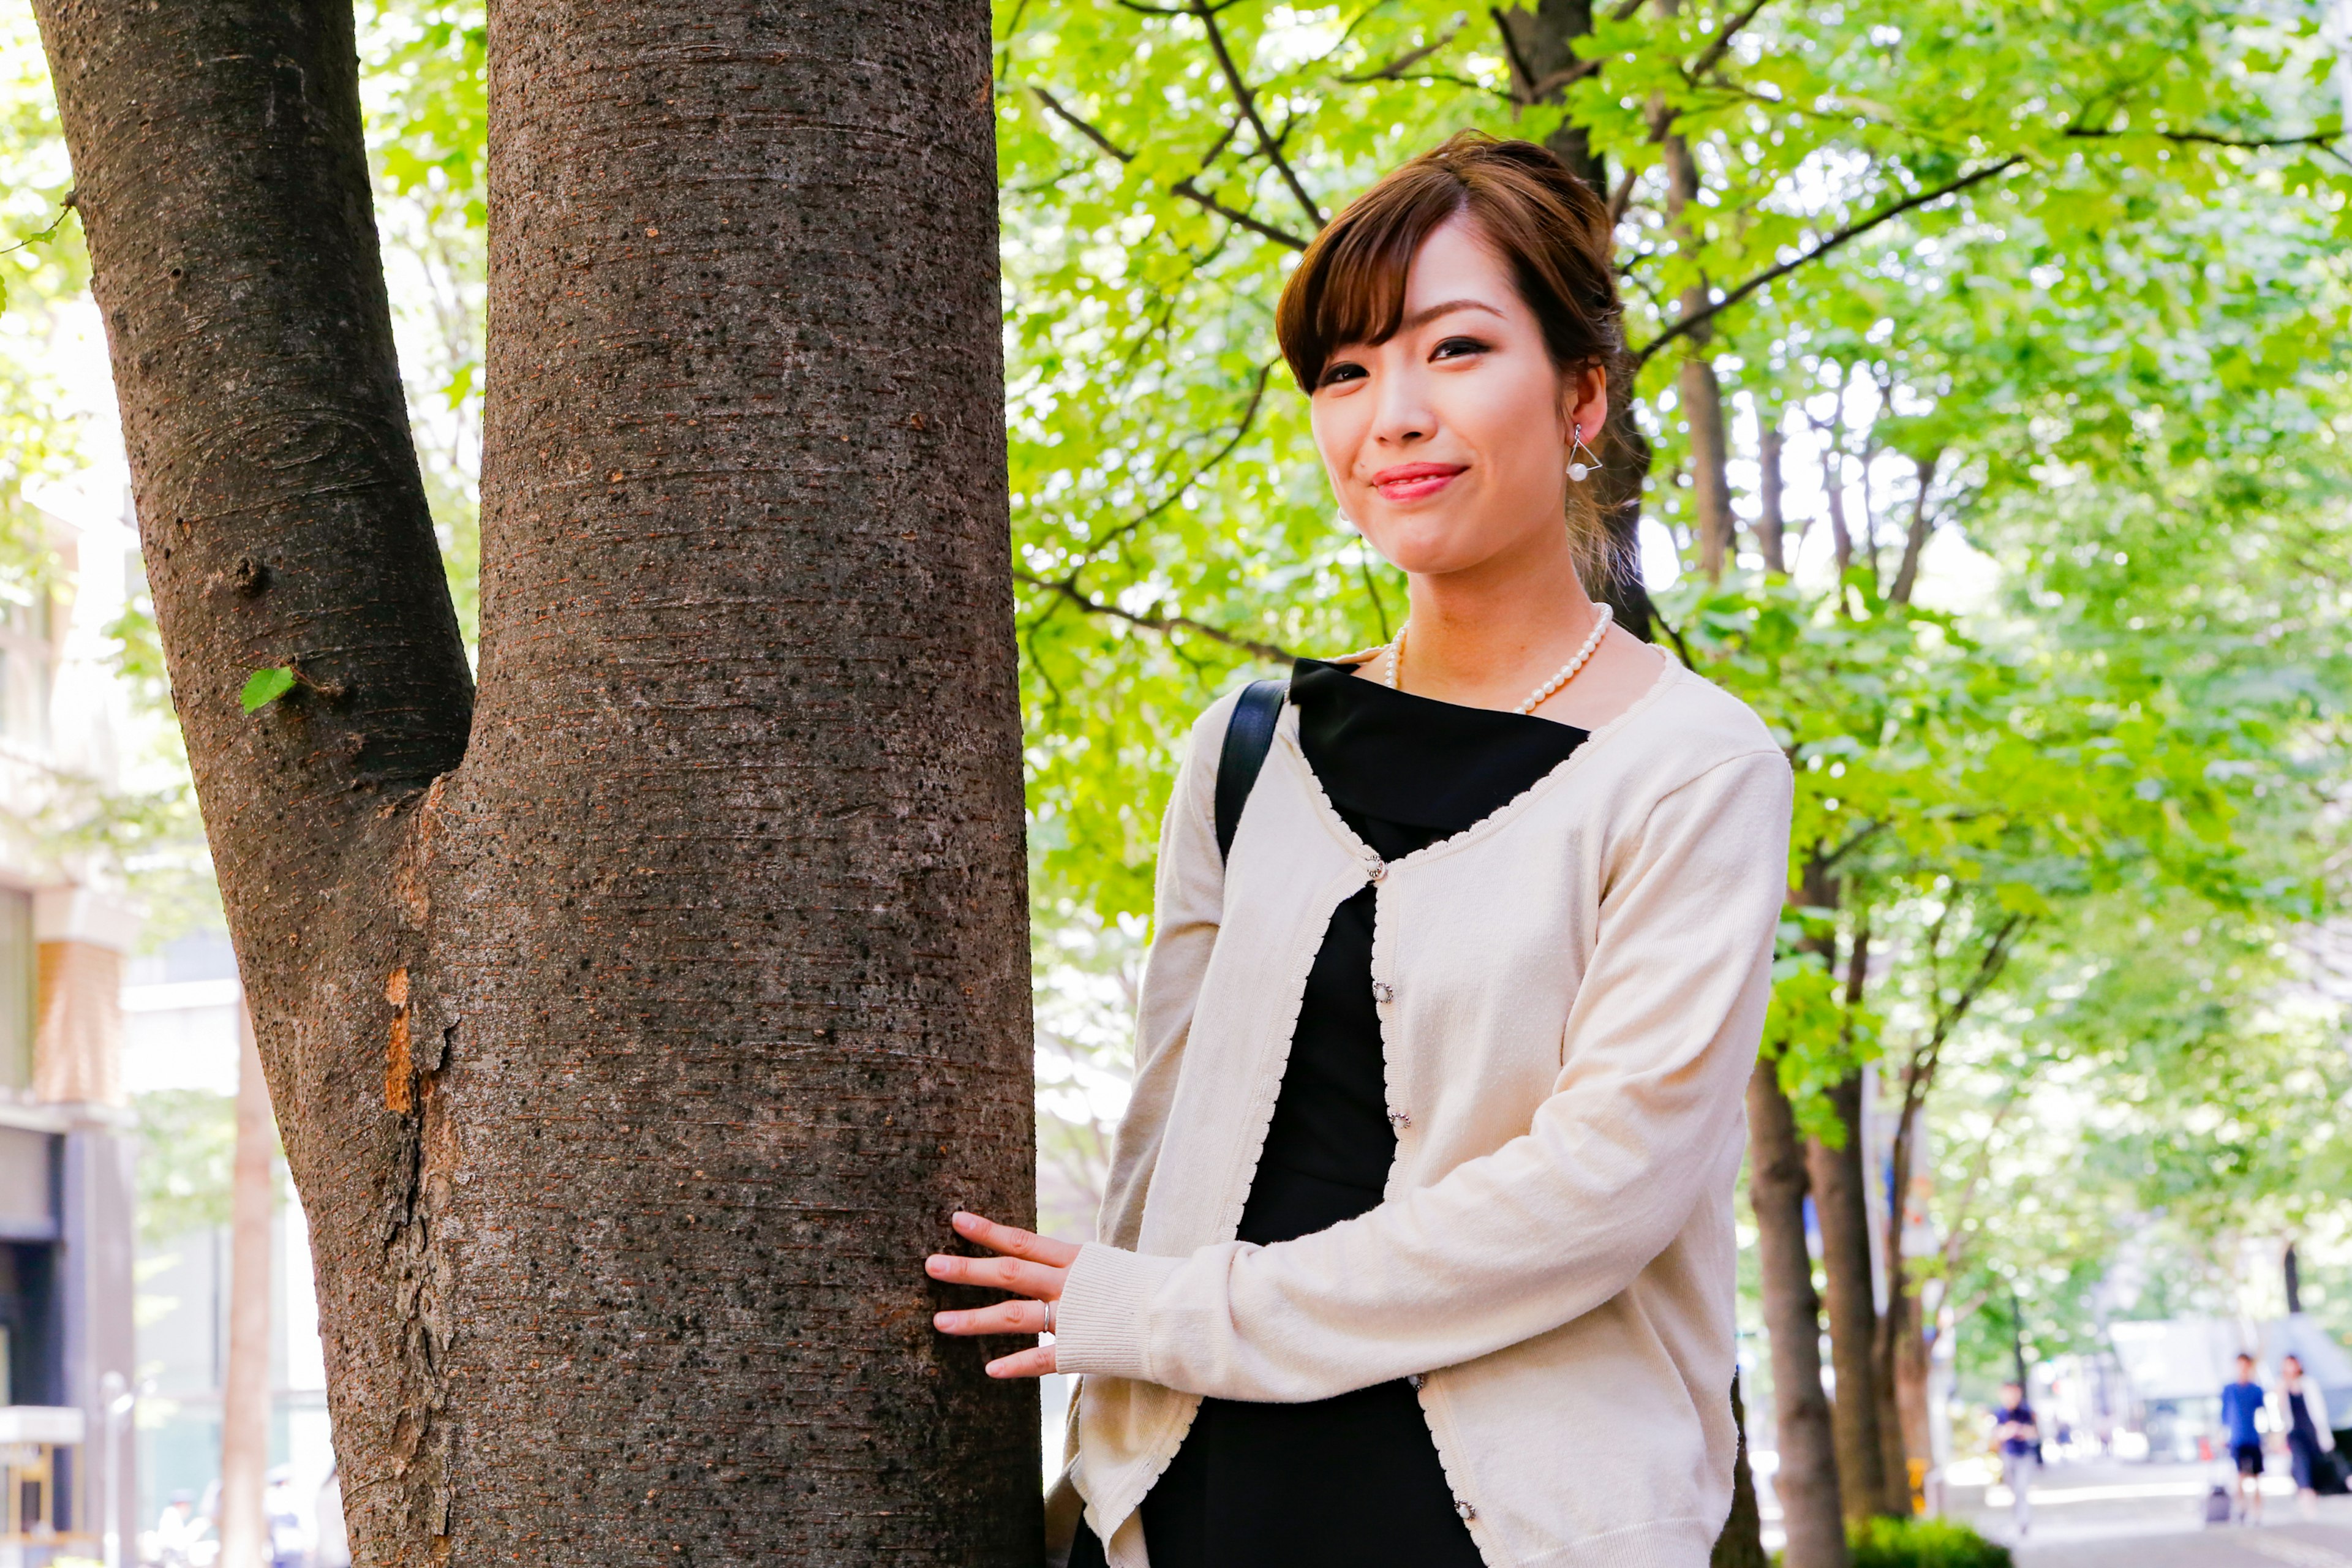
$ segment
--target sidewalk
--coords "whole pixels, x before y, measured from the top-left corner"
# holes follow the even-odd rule
[[[2032,1489],[2032,1530],[2023,1542],[2015,1540],[2007,1506],[1977,1505],[1962,1514],[1986,1534],[2015,1547],[2019,1568],[2352,1568],[2352,1498],[2322,1499],[2315,1518],[2305,1520],[2285,1476],[2269,1476],[2264,1490],[2265,1524],[2205,1527],[2201,1506],[2209,1487],[2223,1474],[2217,1465],[2095,1462],[2051,1467]]]

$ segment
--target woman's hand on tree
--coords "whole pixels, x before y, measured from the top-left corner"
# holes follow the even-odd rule
[[[1004,1289],[1017,1298],[978,1309],[940,1311],[934,1316],[935,1327],[941,1332],[962,1337],[1048,1332],[1053,1303],[1058,1300],[1079,1247],[960,1211],[950,1222],[959,1235],[999,1256],[989,1258],[935,1253],[925,1261],[929,1277],[945,1282]],[[1001,1378],[1037,1377],[1055,1371],[1054,1348],[1045,1344],[996,1359],[985,1367],[990,1375]]]

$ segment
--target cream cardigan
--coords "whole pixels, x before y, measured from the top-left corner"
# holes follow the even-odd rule
[[[1299,1403],[1411,1375],[1462,1516],[1490,1568],[1698,1568],[1729,1507],[1735,1245],[1731,1202],[1785,879],[1792,775],[1769,732],[1742,703],[1671,664],[1649,690],[1533,788],[1468,831],[1384,865],[1333,812],[1298,748],[1296,710],[1287,709],[1224,866],[1213,835],[1213,777],[1232,698],[1198,721],[1164,823],[1131,1103],[1118,1134],[1100,1230],[1075,1262],[1057,1309],[1056,1364],[1083,1377],[1068,1477],[1115,1568],[1146,1568],[1138,1505],[1182,1442],[1202,1396]],[[1372,962],[1398,1151],[1381,1206],[1324,1232],[1261,1248],[1234,1239],[1279,1088],[1307,973],[1335,906],[1370,880],[1380,883]]]

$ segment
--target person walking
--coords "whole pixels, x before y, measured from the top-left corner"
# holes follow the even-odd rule
[[[2011,1382],[2001,1384],[2001,1405],[1995,1410],[1995,1439],[2000,1458],[2003,1483],[2011,1492],[2012,1521],[2021,1539],[2031,1531],[2030,1488],[2040,1468],[2040,1435],[2037,1417],[2020,1383]]]
[[[2236,1469],[2240,1519],[2259,1525],[2263,1516],[2261,1480],[2265,1468],[2261,1418],[2267,1394],[2255,1380],[2255,1360],[2250,1353],[2241,1352],[2236,1357],[2237,1379],[2223,1387],[2221,1398],[2221,1414]]]
[[[2301,1511],[2306,1519],[2315,1515],[2319,1492],[2340,1492],[2345,1489],[2337,1467],[2335,1439],[2324,1394],[2316,1383],[2306,1378],[2300,1358],[2289,1352],[2282,1359],[2281,1394],[2285,1412],[2284,1426]]]
[[[1343,521],[1407,575],[1410,616],[1389,642],[1221,700],[1195,725],[1164,820],[1131,1100],[1117,1136],[1097,1242],[1077,1247],[961,1214],[955,1234],[997,1257],[931,1256],[931,1279],[1012,1291],[1014,1300],[937,1314],[946,1334],[1052,1334],[988,1364],[994,1376],[1081,1373],[1068,1467],[1048,1509],[1055,1558],[1094,1568],[1475,1568],[1482,1563],[1626,1562],[1701,1568],[1729,1510],[1733,1465],[1734,1186],[1787,873],[1792,775],[1778,742],[1745,706],[1612,623],[1603,595],[1617,570],[1589,490],[1622,348],[1607,207],[1543,148],[1464,133],[1383,178],[1322,231],[1285,287],[1276,322]]]

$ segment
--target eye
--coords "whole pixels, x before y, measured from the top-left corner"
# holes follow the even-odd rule
[[[1457,335],[1442,340],[1432,352],[1432,360],[1442,360],[1472,356],[1488,352],[1491,345],[1486,342],[1473,337]]]
[[[1327,365],[1317,390],[1327,388],[1366,378],[1368,372],[1361,365],[1352,362],[1339,361]]]

